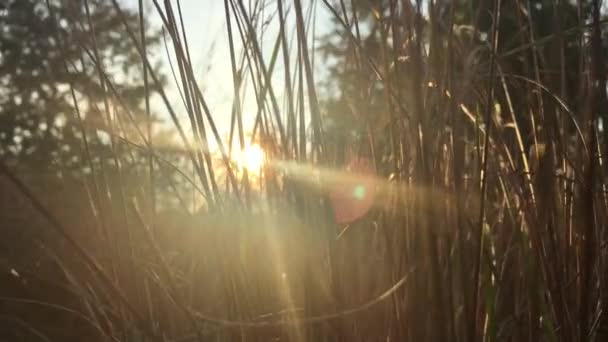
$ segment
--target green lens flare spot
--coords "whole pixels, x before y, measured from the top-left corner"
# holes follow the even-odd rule
[[[363,200],[365,197],[366,193],[366,189],[364,185],[358,185],[356,186],[355,186],[352,193],[353,197],[354,198],[358,200]]]

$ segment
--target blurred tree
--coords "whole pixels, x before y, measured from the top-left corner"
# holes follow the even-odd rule
[[[335,9],[346,11],[346,19],[344,23],[350,27],[350,31],[360,40],[364,53],[358,55],[356,46],[341,22],[336,18],[332,16],[333,29],[322,38],[319,49],[328,66],[329,76],[324,79],[321,86],[326,88],[325,96],[321,98],[325,114],[324,123],[328,145],[338,164],[344,163],[348,153],[345,148],[354,142],[363,140],[370,115],[374,118],[376,128],[387,124],[386,117],[386,102],[382,97],[382,84],[377,78],[373,70],[364,56],[377,63],[380,55],[380,40],[377,23],[372,17],[372,2],[355,0],[351,2],[345,7],[341,7],[337,1],[332,2]],[[344,12],[339,13],[344,19]],[[381,0],[373,3],[380,4]],[[356,12],[356,18],[352,16]]]
[[[98,48],[100,63],[122,101],[134,115],[136,124],[143,125],[146,118],[145,111],[141,108],[145,97],[142,62],[132,41],[127,38],[121,19],[110,1],[88,0],[90,23],[84,1],[74,1],[2,0],[0,6],[0,158],[22,170],[26,169],[35,170],[37,174],[55,175],[70,169],[77,174],[86,171],[83,149],[83,136],[77,113],[77,108],[80,112],[90,147],[98,157],[109,157],[109,130],[104,100],[108,99],[112,116],[123,121],[123,128],[133,127],[126,118],[124,109],[106,83],[104,91],[94,60],[94,45]],[[124,9],[125,18],[134,32],[139,32],[139,18],[137,12]],[[146,43],[151,51],[159,42],[159,33],[148,29]],[[72,97],[70,83],[74,89],[75,101]]]
[[[56,217],[83,248],[104,260],[109,253],[121,250],[124,239],[106,240],[126,231],[126,200],[148,188],[146,172],[148,158],[143,152],[118,139],[113,150],[109,144],[113,133],[143,146],[137,127],[145,136],[148,117],[143,104],[146,97],[142,61],[133,42],[127,35],[123,23],[123,18],[139,37],[140,13],[124,8],[122,18],[110,0],[0,0],[0,160],[10,166]],[[25,271],[18,277],[0,277],[0,292],[13,297],[24,297],[74,307],[76,311],[85,310],[69,291],[61,290],[69,282],[56,262],[45,253],[45,247],[69,261],[79,259],[69,255],[72,251],[23,196],[2,174],[0,180],[0,228],[3,238],[0,244],[0,260],[3,266],[10,265],[21,270],[31,270],[32,277]],[[0,329],[1,339],[28,340],[32,335],[12,320],[41,328],[46,339],[67,341],[96,340],[98,332],[91,333],[87,327],[74,327],[73,317],[57,312],[40,311],[24,305],[6,305],[3,301],[0,305],[0,316],[8,317]],[[160,41],[160,33],[145,22],[148,59],[155,61],[154,52]],[[154,177],[156,187],[168,188],[166,178]],[[155,129],[153,133],[157,143],[167,139]],[[158,90],[150,80],[149,95]],[[102,66],[104,76],[100,77],[96,63]],[[122,165],[120,175],[115,163],[117,159]],[[85,136],[90,154],[85,153]],[[69,267],[78,269],[77,261]],[[153,197],[146,191],[144,199]],[[147,210],[149,203],[140,201]]]
[[[425,97],[436,96],[430,88],[439,89],[447,84],[446,63],[452,63],[454,88],[456,92],[468,88],[465,83],[479,89],[481,94],[488,84],[489,56],[488,44],[492,23],[491,17],[493,1],[471,0],[448,1],[442,0],[420,1],[421,55],[420,65],[414,62],[410,37],[416,32],[412,13],[417,13],[416,1],[403,2],[386,0],[368,1],[355,0],[351,1],[329,1],[342,20],[333,17],[333,30],[322,39],[320,46],[322,55],[329,65],[329,76],[325,78],[324,106],[326,130],[329,140],[335,140],[337,160],[342,160],[341,147],[352,145],[353,140],[365,139],[366,128],[376,133],[378,148],[389,143],[390,131],[396,122],[390,115],[400,115],[397,102],[387,99],[395,95],[409,112],[415,109],[412,77],[418,72],[421,77],[421,94]],[[585,111],[585,64],[589,62],[588,41],[582,41],[579,34],[590,19],[592,1],[519,0],[502,2],[498,40],[498,52],[505,55],[497,60],[504,75],[519,75],[521,79],[507,78],[513,111],[518,119],[526,147],[533,143],[534,125],[538,128],[536,134],[574,134],[575,127],[567,119],[557,124],[553,118],[566,116],[555,114],[559,107],[548,93],[540,94],[538,87],[524,79],[540,82],[551,92],[561,98],[578,116]],[[494,82],[495,98],[501,109],[501,123],[512,121],[509,106],[500,82]],[[438,108],[424,108],[424,118],[431,123],[444,117],[443,101],[428,101],[422,105],[432,104]],[[385,81],[380,81],[369,61],[375,64],[391,86],[393,95],[388,94]],[[529,108],[542,114],[543,122],[530,122]],[[479,101],[470,93],[457,95],[463,103]],[[454,35],[452,50],[448,53],[448,42],[451,29]],[[505,139],[515,139],[512,130],[504,130]],[[604,95],[600,108],[606,108],[607,103]]]

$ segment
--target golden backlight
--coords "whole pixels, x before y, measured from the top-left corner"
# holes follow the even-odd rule
[[[256,144],[252,144],[247,146],[241,151],[235,154],[234,158],[238,165],[239,169],[247,169],[248,173],[259,174],[265,160],[265,154],[263,150],[260,146]]]

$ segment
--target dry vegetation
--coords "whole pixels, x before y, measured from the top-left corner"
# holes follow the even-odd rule
[[[589,15],[580,12],[572,28],[550,19],[550,35],[535,34],[528,1],[483,1],[468,25],[455,25],[457,9],[442,1],[431,2],[370,1],[371,16],[381,46],[372,52],[361,34],[358,8],[349,1],[259,1],[224,0],[232,68],[225,77],[233,80],[235,95],[229,141],[220,137],[190,61],[188,38],[184,33],[179,1],[152,1],[154,13],[162,18],[166,43],[172,55],[175,80],[185,104],[176,109],[166,100],[157,70],[150,65],[140,29],[124,23],[124,37],[135,44],[145,73],[145,93],[154,88],[164,101],[166,112],[185,151],[178,163],[168,157],[145,125],[135,130],[137,138],[127,139],[120,127],[131,126],[128,105],[117,96],[105,66],[97,64],[96,77],[117,114],[106,116],[115,162],[102,167],[91,151],[84,151],[92,172],[82,175],[80,183],[49,185],[23,177],[3,164],[3,226],[16,245],[29,247],[2,257],[5,286],[0,298],[0,321],[24,340],[207,341],[605,341],[608,337],[608,300],[607,217],[605,140],[597,119],[606,112],[605,78],[600,1],[580,2],[590,7]],[[346,47],[342,67],[360,78],[344,91],[346,120],[363,123],[362,134],[340,145],[324,123],[331,116],[313,67],[312,27],[315,10],[330,13]],[[351,184],[354,178],[374,188],[374,205],[363,217],[347,224],[336,224],[330,192],[339,183]],[[266,166],[258,179],[235,169],[229,146],[246,146],[251,132],[266,154]],[[264,18],[262,9],[273,13],[272,20],[279,25],[272,54],[263,53],[259,41]],[[369,160],[376,174],[351,178],[339,156]],[[243,95],[255,96],[258,109],[254,127],[243,127]],[[81,43],[82,52],[95,62],[98,52],[93,39]],[[565,51],[576,45],[576,65],[567,65]],[[518,25],[515,32],[500,24],[507,18]],[[123,20],[121,4],[114,0],[116,15]],[[191,200],[206,204],[193,213]],[[170,191],[161,189],[158,179],[166,179]],[[208,150],[211,140],[219,148],[215,155]],[[369,111],[359,101],[376,101]],[[544,1],[545,6],[558,6],[559,1]],[[281,69],[282,82],[271,75]],[[137,151],[140,159],[122,151]],[[180,204],[169,212],[167,203]]]

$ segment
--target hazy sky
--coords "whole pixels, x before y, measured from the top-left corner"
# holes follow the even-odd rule
[[[197,80],[202,89],[216,123],[222,135],[228,135],[233,95],[229,48],[227,41],[227,33],[225,23],[224,0],[180,0],[181,7],[192,60]],[[185,111],[173,81],[165,51],[163,46],[160,51],[163,58],[165,73],[169,79],[168,93],[174,106],[178,111],[180,116],[186,117]],[[269,63],[271,51],[279,26],[271,23],[261,43],[264,51],[266,63]],[[317,16],[316,37],[328,28],[328,12],[323,6],[321,2],[317,0],[316,9]],[[254,96],[247,96],[244,106],[245,116],[245,126],[253,121],[257,108]],[[283,85],[282,63],[278,63],[273,76],[277,97],[282,98]],[[152,24],[160,27],[161,21],[155,9],[151,0],[144,0],[148,18]],[[160,99],[154,99],[153,104],[153,109],[164,118],[168,119],[165,108]],[[276,10],[276,0],[267,0],[266,16],[271,16]],[[138,0],[123,0],[124,5],[133,8],[137,8]],[[307,0],[302,0],[303,6],[307,9],[313,1]],[[292,34],[294,25],[288,25],[288,34]],[[290,8],[291,1],[285,1],[286,6]],[[237,54],[239,57],[240,47],[239,43]],[[172,53],[171,60],[176,61]],[[178,3],[174,0],[175,9]]]

